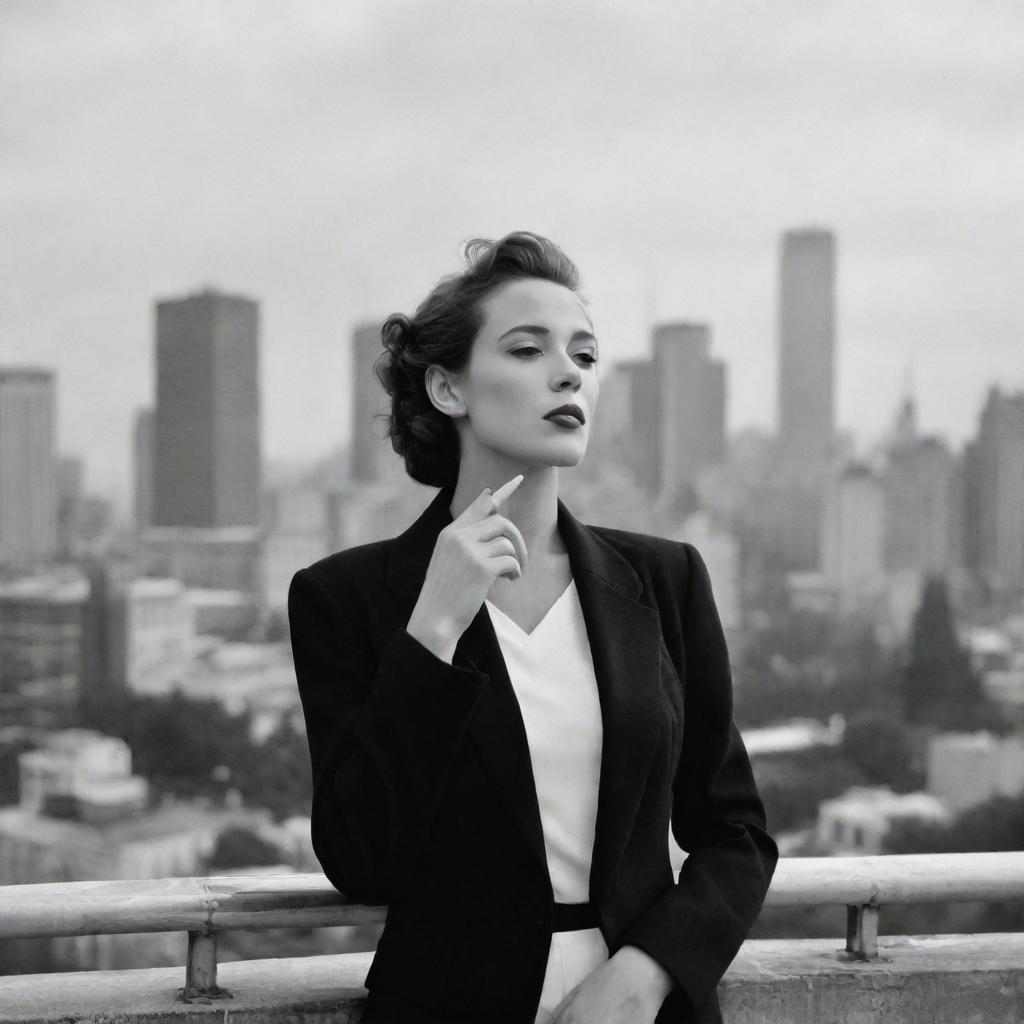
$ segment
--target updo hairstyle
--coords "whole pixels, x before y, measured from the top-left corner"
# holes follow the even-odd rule
[[[432,363],[457,373],[467,366],[473,342],[484,321],[480,301],[497,286],[514,279],[535,278],[551,281],[579,293],[578,268],[560,248],[545,237],[521,230],[495,241],[475,237],[464,244],[465,272],[444,276],[424,300],[411,318],[398,312],[387,317],[380,331],[385,352],[374,363],[374,373],[392,399],[387,435],[395,452],[403,457],[408,475],[418,482],[435,487],[453,486],[457,481],[460,457],[459,438],[453,419],[435,407],[428,396],[425,381],[426,370]]]

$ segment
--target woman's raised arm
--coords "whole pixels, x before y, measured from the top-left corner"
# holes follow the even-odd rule
[[[288,603],[292,650],[313,768],[312,829],[313,849],[331,883],[351,899],[365,903],[391,903],[395,889],[415,876],[411,868],[424,842],[486,675],[451,665],[455,648],[498,574],[520,574],[528,556],[520,531],[497,510],[524,478],[521,473],[492,493],[487,488],[438,536],[416,606],[406,626],[398,628],[379,658],[370,648],[365,610],[342,579],[330,584],[312,566],[299,570],[291,581]]]
[[[330,882],[353,901],[374,905],[390,903],[397,888],[415,874],[410,869],[427,835],[432,818],[487,675],[443,661],[403,628],[397,628],[379,659],[370,648],[362,612],[353,598],[330,588],[312,567],[298,570],[290,583],[288,606],[294,664],[306,726],[313,774],[311,832],[314,851]]]

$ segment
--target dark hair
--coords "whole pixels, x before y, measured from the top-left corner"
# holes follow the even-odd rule
[[[501,284],[514,279],[535,278],[551,281],[579,293],[579,275],[576,266],[558,246],[546,238],[528,231],[517,231],[496,241],[473,237],[464,244],[465,272],[444,276],[419,306],[411,318],[397,312],[386,318],[380,331],[385,352],[375,361],[374,372],[392,400],[387,435],[395,452],[403,457],[407,473],[417,482],[438,487],[456,484],[460,455],[458,432],[451,418],[436,408],[427,394],[425,376],[428,365],[435,364],[454,372],[462,371],[468,362],[474,339],[483,323],[480,300]]]

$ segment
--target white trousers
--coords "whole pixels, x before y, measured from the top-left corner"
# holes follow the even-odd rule
[[[553,1013],[568,993],[575,988],[591,971],[608,958],[608,949],[600,929],[594,928],[553,933],[540,1002],[534,1024],[548,1024],[553,1018]]]

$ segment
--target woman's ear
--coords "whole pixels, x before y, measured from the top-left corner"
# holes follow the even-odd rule
[[[433,405],[440,411],[454,418],[466,416],[466,407],[461,397],[458,383],[453,380],[449,372],[436,364],[432,364],[425,370],[425,384],[428,396]]]

